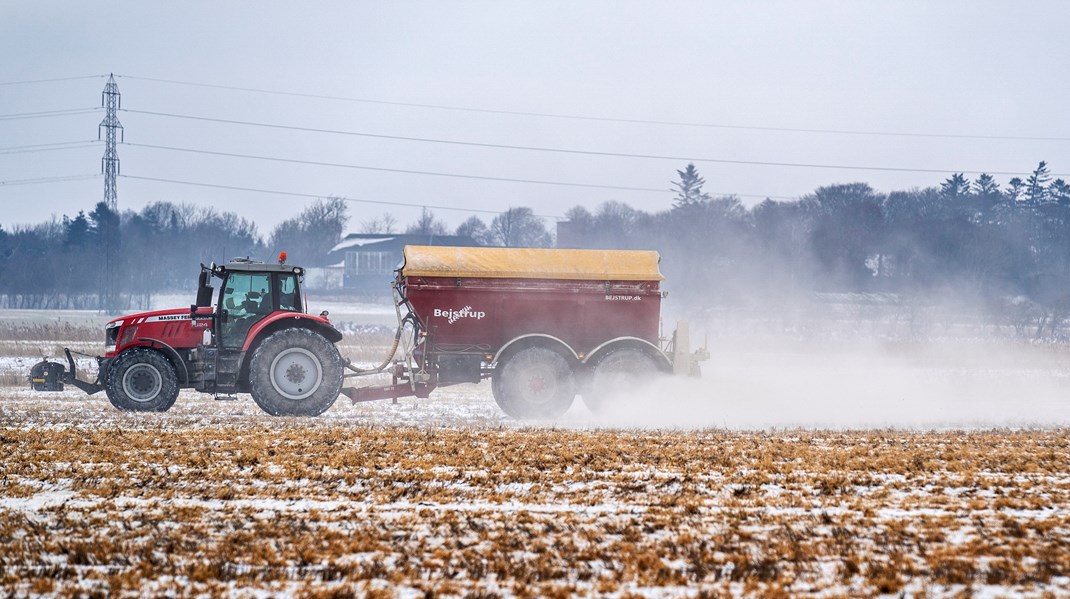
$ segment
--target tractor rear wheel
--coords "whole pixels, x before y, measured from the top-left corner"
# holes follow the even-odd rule
[[[519,350],[500,359],[492,381],[492,391],[496,402],[505,413],[515,418],[556,418],[565,413],[571,405],[576,394],[573,368],[567,359],[561,354],[548,348],[535,346]]]
[[[115,408],[125,411],[160,412],[168,410],[175,402],[179,391],[177,373],[173,364],[163,355],[157,351],[142,346],[123,351],[108,367],[105,378],[105,387],[108,398]]]
[[[343,364],[337,348],[329,341],[314,331],[300,328],[293,328],[272,333],[255,351],[250,365],[249,376],[253,399],[265,412],[277,416],[316,416],[330,408],[339,395],[343,379]]]
[[[603,413],[610,409],[614,404],[618,404],[637,388],[652,381],[663,372],[656,361],[648,353],[633,347],[626,347],[610,351],[598,359],[594,365],[588,384],[582,395],[584,403],[592,412]]]

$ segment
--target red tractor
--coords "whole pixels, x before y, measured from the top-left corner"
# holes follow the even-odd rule
[[[250,393],[259,406],[272,415],[317,415],[328,409],[341,393],[356,401],[412,396],[427,397],[435,387],[492,378],[494,399],[505,412],[516,417],[557,417],[569,408],[578,392],[592,410],[602,409],[620,391],[660,373],[697,374],[697,362],[707,356],[704,349],[689,355],[686,328],[681,328],[663,345],[659,335],[661,289],[657,253],[640,251],[422,247],[408,245],[393,288],[399,324],[390,355],[378,368],[358,369],[341,357],[335,344],[343,337],[323,313],[318,316],[305,313],[302,267],[238,259],[224,265],[201,266],[196,303],[187,308],[137,313],[113,320],[105,326],[105,355],[99,358],[96,382],[78,380],[70,351],[65,349],[69,371],[54,363],[38,363],[31,376],[36,388],[55,391],[63,386],[44,383],[58,378],[91,394],[104,389],[115,408],[133,411],[165,411],[173,405],[181,387],[221,396]],[[343,378],[382,373],[392,375],[392,385],[343,388]],[[221,292],[214,298],[213,279],[219,279]],[[404,335],[406,350],[395,360]]]
[[[64,380],[92,394],[104,389],[117,409],[135,411],[165,411],[173,405],[182,387],[222,396],[250,392],[259,406],[272,415],[316,415],[328,409],[339,395],[344,365],[335,345],[343,336],[325,317],[306,314],[301,286],[304,269],[282,263],[274,265],[239,259],[224,265],[201,266],[196,304],[189,307],[131,314],[108,322],[105,328],[105,355],[98,358],[98,381],[90,383],[77,379],[71,352],[66,351],[70,370]],[[221,291],[213,304],[212,277],[221,280]]]

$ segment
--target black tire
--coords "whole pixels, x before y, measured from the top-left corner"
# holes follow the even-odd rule
[[[179,393],[177,374],[174,365],[164,355],[150,348],[139,347],[126,350],[110,363],[105,376],[105,386],[107,395],[113,406],[122,411],[155,412],[166,412],[175,402]]]
[[[558,418],[568,410],[576,395],[575,377],[572,366],[565,356],[548,348],[535,346],[519,350],[500,359],[492,380],[492,390],[496,403],[507,415],[520,419]]]
[[[649,384],[666,371],[659,366],[655,358],[645,351],[632,347],[625,347],[610,351],[597,359],[594,364],[582,396],[585,405],[594,413],[604,413],[611,410],[614,404],[618,404],[639,387]]]
[[[308,329],[292,328],[276,332],[267,337],[254,352],[250,365],[249,376],[253,399],[266,412],[275,416],[316,416],[330,408],[339,396],[343,380],[343,364],[337,348],[321,335]]]

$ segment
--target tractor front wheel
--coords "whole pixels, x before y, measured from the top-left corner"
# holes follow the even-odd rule
[[[108,398],[115,408],[125,411],[162,412],[167,410],[175,403],[179,390],[176,370],[174,366],[167,358],[157,351],[147,348],[140,347],[123,351],[108,367],[105,379],[105,387]]]
[[[330,408],[339,395],[343,379],[343,364],[337,348],[322,336],[312,330],[296,328],[283,330],[272,334],[255,350],[250,366],[249,377],[253,399],[265,412],[277,416],[316,416]]]
[[[573,369],[568,360],[561,354],[548,348],[535,346],[522,349],[500,359],[492,381],[492,390],[495,401],[505,413],[515,418],[526,419],[556,418],[564,414],[570,407],[576,394]]]

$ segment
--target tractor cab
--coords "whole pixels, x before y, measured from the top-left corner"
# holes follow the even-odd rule
[[[302,267],[283,264],[267,264],[244,259],[236,259],[223,265],[202,266],[197,302],[191,309],[194,315],[214,314],[216,347],[227,349],[241,349],[245,346],[250,331],[263,320],[280,312],[303,313],[304,309],[300,285],[304,271]],[[221,279],[221,291],[212,310],[213,289],[209,283],[211,277]]]

